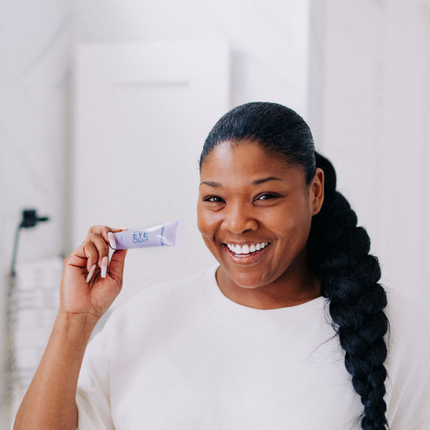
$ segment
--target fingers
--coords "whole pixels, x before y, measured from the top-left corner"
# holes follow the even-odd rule
[[[88,275],[85,282],[89,283],[98,265],[101,271],[100,275],[104,279],[107,274],[109,263],[109,248],[108,243],[113,242],[114,244],[114,239],[112,231],[108,226],[94,226],[90,228],[86,241],[83,244],[83,250],[84,254],[87,259],[87,265]]]
[[[111,270],[111,266],[109,263],[109,246],[115,250],[115,239],[113,233],[125,230],[123,229],[112,229],[106,226],[92,226],[88,232],[87,237],[80,247],[71,255],[74,265],[80,267],[86,267],[88,273],[85,280],[88,284],[96,272],[99,272],[101,277],[104,279]],[[122,277],[123,266],[124,266],[125,253],[119,253],[113,258],[114,264],[113,269],[116,277]],[[114,255],[120,251],[115,251]],[[99,268],[100,272],[96,269]]]
[[[96,264],[101,268],[103,263],[109,256],[109,248],[105,239],[101,235],[93,232],[83,246],[84,252],[87,259],[87,269],[90,270],[93,265]]]
[[[112,256],[109,268],[109,275],[115,279],[122,279],[124,267],[125,260],[127,252],[127,250],[116,250],[112,255]]]
[[[89,231],[87,238],[92,234],[98,234],[103,237],[103,239],[109,243],[110,247],[114,250],[116,249],[116,245],[115,238],[113,233],[120,232],[126,230],[126,228],[118,228],[112,229],[106,226],[92,226]]]
[[[92,226],[89,230],[87,237],[87,240],[91,235],[95,234],[100,235],[105,241],[107,244],[109,241],[109,232],[110,232],[114,231],[109,227],[105,226],[101,226],[97,225],[99,226]]]

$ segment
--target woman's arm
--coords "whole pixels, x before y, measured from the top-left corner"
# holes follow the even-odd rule
[[[37,371],[20,407],[15,421],[14,430],[23,429],[54,429],[75,430],[77,425],[77,410],[75,401],[77,382],[86,346],[96,322],[90,320],[84,316],[76,316],[64,314],[58,314],[47,346]]]
[[[126,251],[115,251],[108,269],[109,241],[112,230],[107,227],[97,226],[91,228],[85,241],[65,260],[60,293],[60,308],[46,349],[36,373],[16,416],[14,430],[47,430],[54,429],[75,430],[77,425],[76,390],[80,370],[87,343],[97,322],[110,306],[121,290],[124,263]]]

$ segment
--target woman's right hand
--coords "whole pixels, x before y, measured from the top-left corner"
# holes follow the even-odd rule
[[[90,317],[96,321],[106,312],[120,292],[122,287],[124,263],[127,250],[118,250],[114,252],[109,264],[109,239],[113,240],[113,232],[118,231],[105,226],[92,226],[84,242],[67,257],[64,263],[60,295],[60,313]]]

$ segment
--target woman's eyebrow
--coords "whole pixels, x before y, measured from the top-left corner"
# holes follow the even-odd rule
[[[202,185],[207,185],[211,187],[216,188],[222,187],[222,185],[220,183],[211,181],[204,181],[200,183],[200,187]]]
[[[268,178],[258,179],[253,181],[252,184],[253,185],[257,185],[271,181],[278,180],[276,181],[281,181],[281,179],[276,177],[266,177]]]
[[[281,181],[281,179],[276,177],[269,177],[265,178],[259,179],[252,181],[251,185],[259,185],[266,182],[273,181],[278,180],[276,181]],[[207,185],[214,188],[218,188],[222,187],[221,183],[217,182],[209,181],[204,181],[199,184],[201,185]]]

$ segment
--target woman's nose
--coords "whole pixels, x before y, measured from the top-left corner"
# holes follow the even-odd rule
[[[230,204],[229,207],[224,209],[224,217],[222,227],[225,230],[235,234],[242,234],[248,231],[252,231],[258,229],[259,224],[257,219],[253,216],[253,212],[251,208],[238,204]]]

